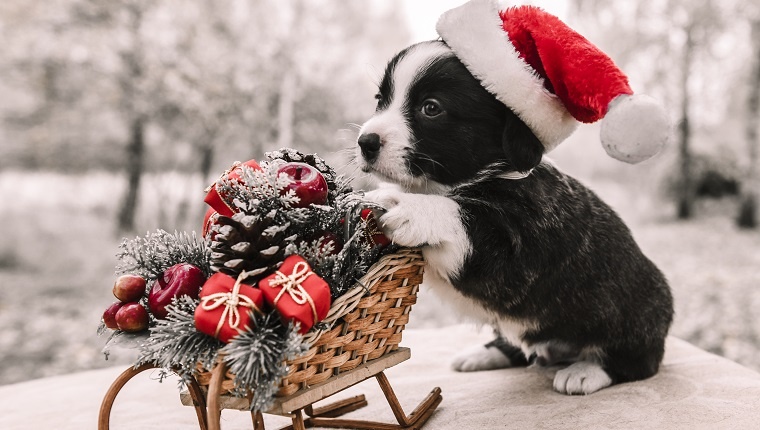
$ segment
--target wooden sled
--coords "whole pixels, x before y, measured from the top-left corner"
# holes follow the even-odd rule
[[[407,347],[398,349],[377,359],[369,361],[351,370],[332,377],[323,382],[297,392],[293,395],[276,399],[274,405],[266,413],[292,418],[292,424],[281,429],[303,430],[309,427],[344,428],[381,430],[402,429],[420,429],[429,418],[442,400],[440,387],[435,387],[410,415],[405,414],[383,370],[409,359],[410,351]],[[194,379],[187,384],[187,390],[179,394],[183,405],[194,406],[200,430],[220,430],[221,409],[249,410],[250,400],[245,398],[237,398],[227,394],[219,395],[223,378],[227,370],[222,362],[214,369],[207,393]],[[367,402],[364,394],[337,401],[322,407],[314,407],[313,404],[367,379],[375,376],[398,423],[394,424],[344,418],[339,418],[344,414],[366,406]],[[110,426],[110,413],[117,394],[128,381],[141,372],[155,368],[149,364],[136,368],[129,368],[115,380],[104,397],[100,410],[98,424],[98,430],[108,430]],[[253,430],[264,430],[264,422],[262,413],[251,413]]]

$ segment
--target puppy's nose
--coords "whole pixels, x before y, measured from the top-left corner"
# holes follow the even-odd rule
[[[374,133],[370,133],[366,134],[362,134],[358,139],[358,143],[361,149],[362,155],[367,161],[372,162],[377,159],[380,151],[381,145],[380,138],[378,134]]]

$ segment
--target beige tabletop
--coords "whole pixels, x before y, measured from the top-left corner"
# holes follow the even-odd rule
[[[442,387],[443,401],[426,425],[426,429],[460,430],[481,429],[760,429],[760,374],[730,361],[708,353],[678,339],[669,338],[662,372],[647,381],[618,385],[588,396],[565,396],[551,391],[552,378],[556,370],[542,368],[510,369],[473,373],[456,373],[449,369],[450,357],[463,348],[489,340],[488,333],[466,325],[435,329],[405,330],[402,345],[411,348],[412,358],[385,372],[408,413],[435,386]],[[110,368],[42,379],[0,387],[0,429],[95,429],[100,400],[112,381],[125,367]],[[194,410],[180,404],[176,378],[159,384],[156,372],[145,372],[131,381],[117,397],[111,419],[111,429],[197,429]],[[369,402],[367,407],[351,413],[351,417],[393,422],[393,415],[373,378],[334,396],[336,400],[360,393],[366,394]],[[223,411],[222,429],[251,429],[250,414],[238,411]],[[265,420],[269,430],[288,423],[285,418],[266,415]]]

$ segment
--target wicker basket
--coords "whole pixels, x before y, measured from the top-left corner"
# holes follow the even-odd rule
[[[360,365],[397,349],[402,337],[402,332],[408,321],[412,305],[416,303],[416,295],[423,276],[424,263],[420,250],[404,248],[395,253],[384,256],[368,270],[367,274],[348,292],[334,301],[324,322],[331,328],[325,331],[313,330],[306,334],[305,342],[312,345],[306,354],[288,362],[289,374],[281,382],[277,397],[290,396],[302,389],[320,383],[341,372],[353,369]],[[208,387],[212,374],[199,366],[197,380],[199,385]],[[228,372],[222,384],[221,394],[228,392],[234,387],[234,375]]]

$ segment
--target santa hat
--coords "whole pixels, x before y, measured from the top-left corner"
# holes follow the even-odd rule
[[[670,134],[669,119],[662,106],[646,95],[634,95],[624,74],[611,59],[585,38],[571,29],[556,17],[534,6],[513,7],[500,11],[496,0],[473,0],[444,13],[436,24],[438,33],[473,75],[480,80],[484,87],[518,115],[531,129],[549,152],[572,133],[580,122],[591,123],[603,118],[601,129],[601,142],[609,155],[621,161],[636,163],[650,158],[663,148]]]

